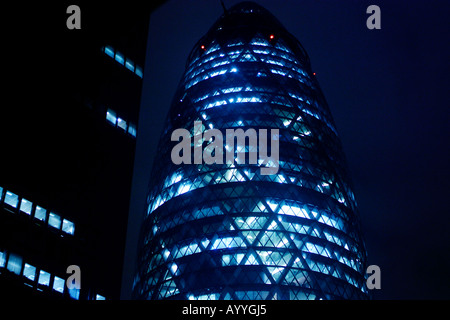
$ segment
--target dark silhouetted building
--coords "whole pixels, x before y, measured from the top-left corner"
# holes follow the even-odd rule
[[[142,227],[137,271],[133,292],[135,298],[148,299],[367,299],[365,286],[366,252],[360,232],[360,224],[341,145],[328,106],[313,72],[307,54],[299,42],[267,10],[251,2],[243,2],[226,11],[194,47],[189,56],[184,74],[174,98],[159,145],[158,154],[152,172],[147,200],[148,208]],[[195,142],[194,121],[202,122],[201,132],[217,128],[225,137],[227,129],[279,130],[279,161],[271,165],[279,167],[275,174],[263,175],[260,170],[266,163],[251,164],[248,156],[252,152],[250,144],[237,145],[236,152],[246,152],[246,160],[213,164],[195,163],[195,147],[206,149],[212,140]],[[174,164],[170,154],[180,140],[171,138],[173,131],[186,128],[192,138],[191,164]],[[223,149],[230,148],[223,139]],[[272,145],[268,152],[276,152]]]
[[[57,4],[27,4],[26,10],[13,6],[7,11],[19,22],[5,38],[8,59],[4,74],[8,79],[5,98],[10,98],[6,108],[2,110],[2,138],[0,172],[0,290],[2,297],[63,299],[118,299],[120,294],[127,221],[146,46],[149,15],[157,4],[129,3],[125,6],[81,3],[81,29],[69,30],[66,26],[66,9],[72,3],[64,2]],[[65,284],[68,265],[78,265],[81,271],[81,290],[69,289]]]

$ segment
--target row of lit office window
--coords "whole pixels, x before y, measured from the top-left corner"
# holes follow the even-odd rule
[[[332,251],[328,248],[315,243],[307,242],[304,247],[302,241],[295,237],[296,234],[304,234],[319,239],[325,239],[320,233],[318,229],[299,223],[285,222],[280,215],[279,220],[287,232],[274,231],[270,230],[272,226],[276,226],[277,222],[273,222],[265,232],[262,228],[268,218],[263,216],[251,216],[249,217],[234,217],[238,228],[252,245],[266,248],[271,247],[281,249],[289,249],[290,243],[287,236],[295,243],[297,247],[303,247],[303,251],[320,255],[340,262],[357,271],[360,269],[360,265],[353,259],[347,257],[346,255],[354,252],[355,248],[351,247],[344,241],[326,231],[323,231],[327,241],[336,244],[345,250],[345,254],[341,251]],[[175,247],[170,250],[166,247],[162,253],[165,259],[171,254],[174,259],[197,253],[204,250],[208,247],[210,250],[240,248],[245,248],[246,244],[240,236],[230,237],[216,238],[210,247],[208,246],[210,242],[206,237],[200,240],[190,239],[187,245],[180,247]],[[288,259],[284,261],[280,255],[277,259],[271,255],[271,260],[263,259],[266,264],[281,266],[287,266]],[[252,226],[244,226],[244,219],[255,221],[262,220]],[[259,232],[265,233],[257,243],[253,242]],[[161,228],[163,233],[168,228]],[[240,227],[238,221],[242,222]],[[230,256],[224,258],[228,259]]]
[[[202,110],[230,103],[261,102],[268,102],[284,106],[291,107],[291,102],[283,96],[274,97],[274,95],[270,95],[269,100],[266,98],[268,89],[266,88],[253,88],[249,86],[245,87],[233,87],[216,90],[214,93],[208,93],[192,100],[195,104],[207,99]],[[289,92],[289,96],[299,101],[298,107],[304,112],[327,124],[328,127],[337,135],[336,129],[325,116],[323,113],[315,112],[311,111],[312,109],[319,110],[319,108],[316,101],[311,101],[307,98],[302,97],[296,94]],[[253,92],[247,97],[231,95],[237,92],[244,92],[240,95],[248,94],[246,92]],[[210,103],[209,98],[220,99]],[[306,102],[308,108],[302,107]]]
[[[208,60],[218,59],[218,60],[213,62],[207,66],[197,67],[194,71],[187,73],[186,79],[190,80],[204,72],[204,71],[214,69],[220,66],[228,64],[235,62],[258,61],[255,56],[249,53],[243,55],[239,61],[232,61],[237,58],[242,51],[235,51],[228,54],[231,61],[222,59],[219,59],[225,57],[225,54],[221,53],[220,55],[216,56],[209,57]],[[294,71],[297,79],[301,80],[301,82],[305,82],[308,76],[302,69],[291,62],[279,57],[270,57],[272,58],[260,57],[261,61],[267,64],[284,67],[281,69],[271,69],[271,72],[283,75],[289,74],[287,75],[292,78],[292,71]],[[198,81],[191,85],[191,86],[198,82]],[[308,82],[309,86],[311,84]],[[256,50],[254,51],[261,52]]]
[[[257,265],[266,267],[277,283],[285,268],[289,268],[292,272],[299,271],[306,269],[304,263],[299,257],[292,261],[293,254],[292,250],[281,251],[265,250],[258,250],[247,254],[240,252],[229,254],[227,249],[222,256],[222,267],[237,265]],[[333,276],[338,279],[345,279],[356,287],[361,287],[357,280],[347,272],[337,267],[335,263],[328,260],[313,259],[308,254],[316,254],[335,261],[338,257],[339,262],[343,263],[357,271],[358,267],[353,260],[345,259],[345,261],[339,253],[334,252],[327,248],[310,242],[306,242],[302,250],[302,257],[307,263],[309,269],[313,271]],[[166,247],[161,253],[162,257],[171,273],[166,273],[163,281],[167,281],[173,277],[180,275],[177,263],[178,259],[187,255],[195,254],[204,251],[208,243],[204,244],[206,240],[202,240],[202,247],[195,243],[185,246],[174,252],[170,252]],[[215,239],[210,250],[241,248],[247,247],[241,237],[225,237]],[[264,235],[259,242],[265,242],[264,248],[278,242],[277,248],[291,249],[289,239],[284,238],[279,242],[273,239],[276,234],[281,232],[274,232],[266,231]],[[265,283],[270,284],[272,281],[267,278]],[[158,255],[153,258],[157,260],[161,258]],[[160,276],[153,277],[153,282]],[[291,283],[288,279],[284,280]],[[267,236],[268,232],[271,236]],[[286,278],[290,276],[286,274]]]
[[[217,72],[213,72],[209,74],[199,75],[207,70],[215,69],[216,67],[235,62],[258,61],[257,56],[262,62],[282,67],[281,69],[275,68],[270,70],[271,72],[292,78],[294,77],[301,82],[307,82],[308,85],[311,86],[308,76],[299,66],[299,62],[295,58],[295,56],[290,57],[284,53],[277,52],[271,49],[260,47],[261,43],[256,46],[252,42],[252,49],[245,52],[239,60],[234,60],[239,57],[243,51],[242,47],[226,53],[218,53],[210,54],[210,53],[220,49],[218,45],[214,46],[214,50],[208,50],[205,54],[202,61],[196,63],[192,63],[186,74],[186,81],[190,81],[186,85],[186,89],[187,89],[201,81],[212,77]],[[235,44],[233,43],[226,46],[230,47],[238,45],[243,45],[243,43]],[[206,66],[202,65],[212,60],[217,60]],[[280,46],[279,49],[289,52],[287,48],[283,47],[283,50]],[[222,74],[225,72],[222,68],[222,73],[218,74]]]
[[[108,56],[110,57],[130,71],[136,74],[138,77],[143,78],[143,69],[132,61],[132,60],[127,57],[126,57],[120,52],[114,49],[113,47],[109,46],[106,46],[102,47],[102,52],[103,52]]]
[[[55,229],[60,230],[66,234],[74,235],[75,229],[75,224],[67,219],[61,218],[61,216],[44,208],[32,203],[32,202],[12,192],[7,190],[0,187],[0,203],[7,205],[11,209],[15,211],[18,209],[20,213],[28,215],[35,219],[43,222],[47,222],[49,226]]]
[[[275,45],[270,44],[267,40],[257,35],[249,44],[255,53],[275,56],[284,58],[290,62],[297,64],[299,64],[293,52],[285,46],[282,40],[278,41]],[[197,62],[200,56],[192,61],[190,67],[187,72],[188,73],[192,71],[194,65],[199,66],[218,57],[222,57],[226,56],[222,53],[218,55],[212,55],[210,54],[224,48],[220,45],[213,42],[208,48],[202,47],[205,51],[202,61]],[[229,43],[225,46],[229,48],[237,46],[244,46],[245,42],[241,40],[237,40]],[[240,52],[238,48],[237,50],[227,53],[232,58],[236,58]]]
[[[24,285],[32,287],[36,287],[37,290],[42,291],[46,288],[48,288],[63,295],[66,289],[70,297],[77,300],[79,299],[80,289],[73,288],[69,289],[66,285],[66,280],[28,263],[19,255],[14,253],[9,253],[5,251],[0,251],[0,271],[3,267],[6,270],[24,278]],[[97,294],[94,300],[105,300],[105,297]]]
[[[136,133],[137,133],[136,129],[136,125],[123,119],[123,118],[119,117],[115,111],[111,109],[108,109],[106,113],[106,120],[110,123],[115,127],[119,128],[131,135],[131,136],[136,137]]]
[[[252,179],[255,175],[255,173],[245,170],[241,171],[236,168],[231,168],[226,170],[222,170],[220,174],[213,172],[205,174],[203,179],[196,180],[193,182],[188,179],[178,183],[182,178],[181,174],[177,173],[174,174],[175,178],[171,177],[166,180],[164,185],[164,189],[148,207],[148,214],[154,211],[160,206],[171,199],[178,196],[193,190],[204,187],[208,185],[236,182],[243,182]],[[321,185],[317,185],[306,180],[298,179],[295,183],[295,177],[288,180],[281,172],[276,175],[266,176],[265,180],[285,184],[292,183],[318,191],[322,193],[330,194],[334,198],[345,205],[349,204],[343,193],[339,190],[329,190],[330,183],[321,181]],[[280,167],[283,168],[285,162],[279,161]],[[261,158],[258,162],[262,162]],[[211,178],[215,176],[215,180]]]

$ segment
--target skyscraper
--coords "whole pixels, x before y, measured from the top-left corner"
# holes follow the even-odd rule
[[[2,146],[0,154],[0,296],[21,299],[116,299],[120,297],[122,271],[131,184],[149,15],[163,1],[154,1],[150,4],[129,4],[125,7],[90,3],[81,3],[81,29],[69,30],[66,26],[66,10],[71,3],[63,1],[57,4],[28,4],[27,9],[9,4],[7,11],[21,22],[7,38],[5,47],[12,53],[4,70],[9,80],[5,92],[15,98],[2,112]],[[81,289],[66,287],[67,270],[70,265],[79,266]],[[20,34],[27,34],[27,41],[20,40]]]
[[[267,10],[252,2],[243,2],[226,11],[191,51],[184,74],[177,90],[160,140],[157,159],[153,168],[147,200],[148,207],[141,233],[138,269],[134,284],[134,297],[144,299],[363,299],[367,297],[364,278],[366,258],[354,196],[351,189],[343,152],[331,114],[311,67],[307,53],[296,39]],[[218,140],[201,138],[206,131],[218,129],[225,137],[227,130],[241,130],[249,135],[254,130],[261,142],[262,132],[270,134],[268,152],[272,157],[270,162],[260,158],[256,163],[251,161],[252,152],[261,153],[261,144],[256,146],[241,140],[236,146],[223,139],[223,151],[236,153],[236,158],[210,164],[198,157],[198,150],[209,150],[211,155],[217,155],[209,149]],[[179,142],[172,132],[183,128],[190,134],[192,151],[182,156],[189,161],[174,164],[173,153]],[[263,174],[260,169],[265,166],[275,168],[274,174]]]

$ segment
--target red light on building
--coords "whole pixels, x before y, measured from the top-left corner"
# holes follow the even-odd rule
[[[205,50],[205,45],[201,45],[201,49],[204,50]]]
[[[273,40],[275,36],[272,34],[268,37],[272,40],[272,38]]]

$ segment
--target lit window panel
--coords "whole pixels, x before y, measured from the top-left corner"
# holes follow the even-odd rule
[[[47,211],[46,209],[39,206],[36,206],[34,217],[39,220],[41,221],[45,221],[47,216]]]
[[[59,277],[55,276],[54,278],[53,285],[53,290],[58,291],[56,292],[62,293],[64,292],[65,284],[65,280]]]
[[[106,115],[106,120],[108,121],[115,126],[117,121],[117,117],[116,112],[112,111],[114,110],[108,109]]]
[[[18,195],[13,193],[9,191],[6,191],[4,202],[5,203],[15,208],[17,208],[19,200],[19,199]]]
[[[45,286],[49,286],[50,282],[51,274],[43,270],[40,270],[39,273],[38,284]]]
[[[125,60],[125,59],[122,53],[118,52],[116,52],[115,55],[115,59],[119,64],[123,65]]]
[[[54,228],[59,229],[61,228],[61,217],[57,214],[52,212],[49,214],[48,225]]]
[[[36,267],[33,266],[27,263],[24,264],[23,276],[32,281],[34,281],[36,276]]]
[[[73,235],[75,231],[75,224],[72,222],[66,219],[64,219],[62,225],[62,231],[68,234]]]
[[[32,206],[32,202],[29,201],[23,198],[22,198],[20,206],[20,211],[25,213],[29,215],[31,214]]]

